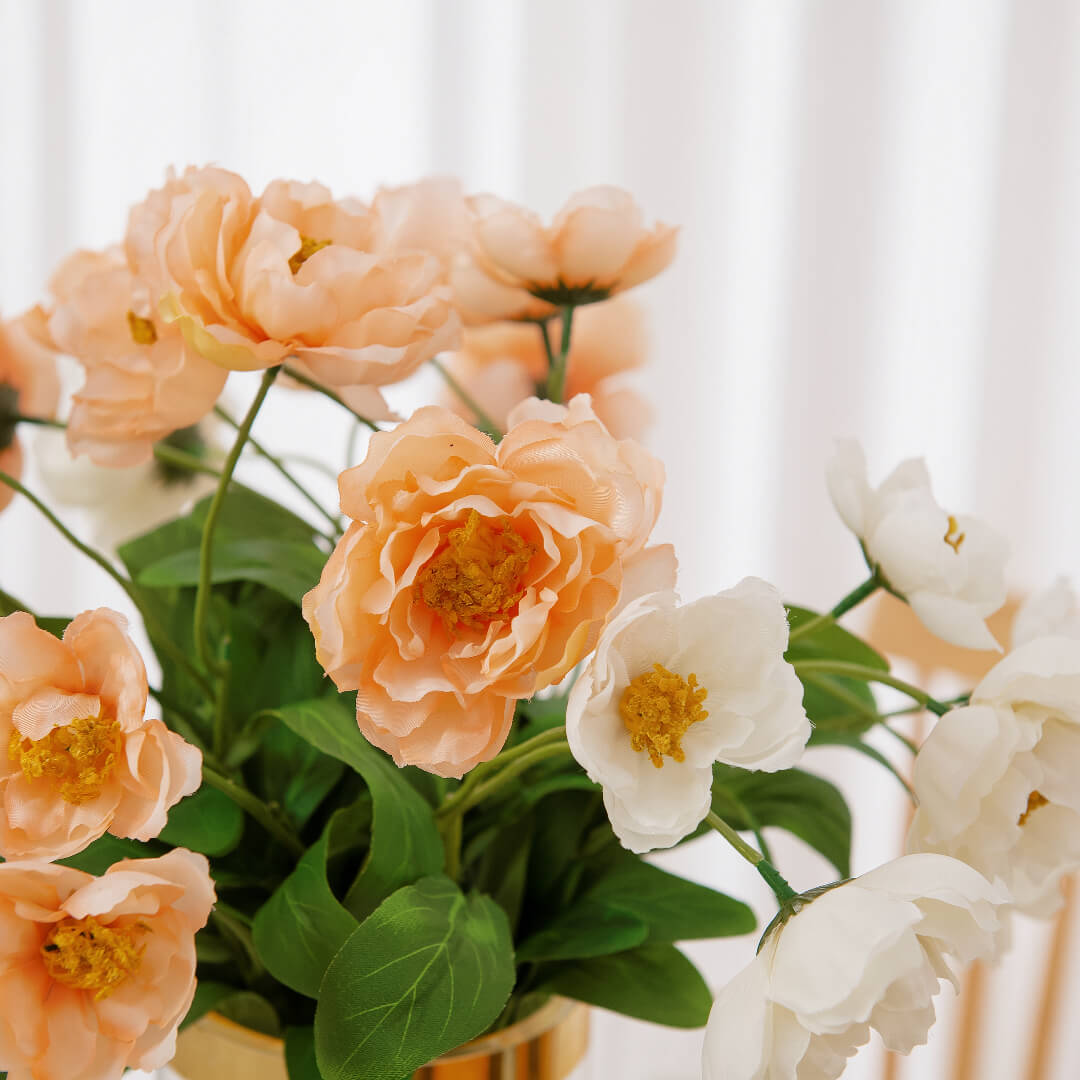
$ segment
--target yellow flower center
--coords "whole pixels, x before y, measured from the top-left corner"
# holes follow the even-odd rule
[[[708,691],[698,685],[695,673],[685,679],[669,671],[659,663],[655,663],[652,670],[633,678],[620,699],[619,711],[625,726],[629,732],[633,749],[639,752],[646,751],[655,767],[662,768],[664,755],[681,762],[686,759],[680,740],[692,724],[706,719],[709,714],[702,706]]]
[[[144,924],[138,923],[122,928],[103,926],[92,915],[82,919],[65,918],[51,928],[40,949],[46,971],[53,980],[71,987],[94,992],[94,1000],[105,998],[138,971],[146,945],[136,945],[135,939],[150,929]]]
[[[64,801],[77,805],[96,798],[112,773],[122,752],[122,736],[118,722],[99,716],[75,719],[68,725],[55,728],[40,740],[28,740],[16,729],[12,733],[9,745],[9,759],[18,764],[27,779],[46,779],[51,781]]]
[[[1026,808],[1020,816],[1018,820],[1018,825],[1022,827],[1026,824],[1031,814],[1038,809],[1049,804],[1049,800],[1039,791],[1033,790],[1028,797]]]
[[[157,340],[157,333],[153,322],[149,319],[140,316],[130,309],[127,313],[127,320],[132,339],[137,345],[153,345]]]
[[[460,622],[470,628],[482,627],[494,620],[508,617],[525,593],[522,581],[536,549],[511,528],[508,519],[493,522],[472,509],[465,524],[451,530],[448,535],[448,545],[426,564],[417,577],[417,587],[424,602],[440,614],[449,629]]]
[[[959,527],[956,518],[949,514],[948,521],[948,528],[943,540],[958,553],[960,548],[966,537],[965,533],[959,532]]]
[[[310,237],[301,236],[301,245],[299,249],[289,260],[289,267],[293,275],[297,274],[301,267],[312,255],[326,247],[331,245],[332,241],[328,240],[317,240]]]

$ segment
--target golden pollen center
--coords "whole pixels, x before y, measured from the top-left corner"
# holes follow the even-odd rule
[[[946,544],[952,547],[958,554],[960,547],[965,540],[966,534],[959,531],[959,527],[955,516],[949,514],[948,521],[948,528],[946,533],[943,538]]]
[[[46,971],[53,980],[77,989],[93,991],[95,1001],[107,997],[138,971],[146,945],[136,945],[136,938],[150,929],[140,922],[120,929],[102,925],[92,916],[82,919],[65,918],[51,928],[40,949]]]
[[[153,345],[157,340],[157,334],[155,326],[151,320],[138,315],[130,309],[127,313],[127,320],[132,339],[137,345]]]
[[[655,767],[662,768],[664,755],[681,762],[686,759],[680,740],[691,725],[707,718],[709,714],[702,706],[708,691],[698,685],[696,675],[691,673],[686,680],[656,662],[652,670],[634,678],[624,692],[619,705],[620,715],[630,735],[631,745],[635,751],[646,751]]]
[[[472,509],[466,522],[448,532],[448,545],[428,562],[417,577],[417,587],[424,602],[440,614],[449,629],[459,622],[470,628],[482,628],[495,619],[508,618],[526,591],[521,583],[536,549],[513,530],[508,519],[493,520],[482,517]]]
[[[290,258],[288,265],[293,275],[297,274],[302,265],[313,255],[324,248],[331,245],[332,241],[328,240],[317,240],[310,237],[301,236],[301,245],[297,252]]]
[[[1026,808],[1020,816],[1018,820],[1018,825],[1023,827],[1032,813],[1042,807],[1049,804],[1049,800],[1039,791],[1033,790],[1028,797]]]
[[[113,771],[122,752],[122,735],[118,722],[99,716],[75,719],[71,724],[53,729],[42,739],[33,741],[24,737],[17,729],[12,732],[9,744],[9,759],[18,764],[27,779],[45,779],[51,781],[64,801],[77,805],[97,798]]]

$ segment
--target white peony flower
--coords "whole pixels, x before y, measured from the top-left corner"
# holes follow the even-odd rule
[[[1080,638],[1080,604],[1070,582],[1064,577],[1059,577],[1050,587],[1029,597],[1018,610],[1012,626],[1012,643],[1014,648],[1034,639],[1051,635],[1075,638]]]
[[[776,589],[759,579],[747,578],[734,588],[680,607],[672,593],[655,593],[630,602],[609,624],[569,695],[566,729],[570,748],[591,779],[602,785],[606,810],[622,845],[638,853],[673,845],[694,830],[709,811],[713,761],[771,771],[791,766],[800,757],[811,731],[802,703],[803,686],[783,656],[789,635],[786,613]]]
[[[913,459],[902,462],[876,490],[869,486],[865,456],[855,441],[841,440],[827,470],[827,483],[834,505],[845,523],[862,542],[868,561],[877,568],[892,590],[902,595],[928,629],[949,643],[970,648],[1000,649],[984,621],[1004,604],[1007,595],[1003,571],[1009,549],[998,533],[976,518],[950,515],[935,502],[924,461]]]
[[[996,952],[1000,922],[997,908],[1006,897],[969,866],[942,855],[907,855],[822,894],[770,934],[755,959],[717,994],[704,1041],[703,1080],[833,1080],[842,1073],[848,1060],[876,1029],[887,1047],[903,1054],[925,1041],[935,1018],[933,999],[944,977],[957,984],[957,968]]]
[[[1025,643],[997,664],[972,693],[971,704],[943,715],[916,756],[912,783],[919,803],[908,837],[908,850],[941,852],[961,859],[1008,889],[1017,908],[1036,915],[1050,915],[1060,903],[1059,879],[1080,863],[1080,640],[1050,637]]]

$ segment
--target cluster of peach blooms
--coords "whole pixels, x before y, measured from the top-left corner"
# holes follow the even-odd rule
[[[174,176],[133,210],[122,246],[72,255],[52,277],[50,301],[0,328],[0,478],[17,479],[22,464],[15,423],[56,414],[55,353],[69,354],[85,369],[66,423],[69,450],[104,466],[125,467],[148,461],[158,440],[198,422],[216,405],[230,371],[270,370],[327,392],[372,422],[395,420],[379,390],[444,352],[450,384],[468,388],[452,407],[430,407],[373,438],[365,461],[340,476],[341,509],[352,521],[304,604],[319,660],[341,690],[356,689],[359,728],[398,761],[456,777],[500,751],[518,701],[558,682],[595,647],[604,627],[633,597],[673,587],[675,566],[672,549],[647,545],[660,508],[663,467],[636,443],[619,438],[647,422],[647,407],[618,377],[643,360],[641,314],[622,299],[581,312],[565,391],[578,395],[568,406],[534,399],[562,333],[558,313],[601,301],[660,272],[674,256],[675,229],[646,226],[629,195],[608,187],[575,195],[549,226],[493,196],[465,197],[455,182],[436,180],[378,193],[370,205],[333,198],[322,185],[277,180],[256,198],[240,176],[202,167]],[[121,862],[99,879],[53,864],[108,832],[145,841],[161,833],[168,809],[200,784],[201,754],[157,720],[146,720],[147,676],[120,616],[103,609],[77,617],[60,642],[21,612],[0,621],[0,839],[0,954],[0,1064],[13,1080],[112,1080],[127,1066],[153,1068],[167,1060],[194,990],[194,932],[208,920],[214,896],[205,858],[179,849],[162,858]],[[506,435],[497,442],[468,423],[475,406]]]

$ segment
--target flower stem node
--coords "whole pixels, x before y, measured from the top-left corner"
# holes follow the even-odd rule
[[[631,737],[631,745],[636,752],[647,752],[655,768],[662,768],[665,754],[680,763],[686,759],[680,740],[692,724],[705,720],[709,713],[701,706],[707,695],[707,689],[699,686],[693,673],[686,679],[670,671],[659,663],[654,663],[653,669],[634,677],[623,693],[618,710]]]
[[[102,926],[92,915],[82,919],[64,918],[50,929],[40,949],[47,973],[55,981],[77,989],[92,991],[95,1001],[108,997],[139,970],[145,946],[136,944],[137,938],[150,930],[144,924],[136,923],[123,927]]]

